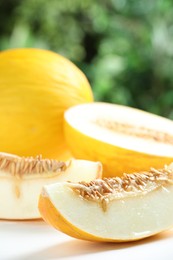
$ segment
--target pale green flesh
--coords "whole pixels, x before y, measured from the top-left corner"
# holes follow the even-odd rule
[[[98,237],[107,239],[124,240],[130,240],[143,238],[160,232],[168,229],[173,226],[173,185],[162,186],[155,190],[144,195],[120,199],[109,202],[107,210],[104,212],[100,204],[93,201],[89,201],[79,196],[71,189],[67,183],[62,183],[57,186],[56,184],[47,186],[45,188],[46,193],[49,195],[52,203],[67,221],[81,230]]]
[[[11,173],[0,170],[0,219],[30,219],[41,218],[38,208],[38,202],[42,187],[47,184],[55,183],[63,181],[81,181],[85,178],[85,181],[90,181],[97,177],[101,177],[102,172],[102,168],[100,162],[93,162],[85,160],[71,160],[68,165],[68,166],[64,171],[55,173],[49,172],[44,173],[46,174],[37,174],[39,173],[25,175],[20,178],[14,177]]]

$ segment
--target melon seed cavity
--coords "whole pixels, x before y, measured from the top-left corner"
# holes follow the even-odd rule
[[[91,122],[103,128],[105,128],[111,131],[112,131],[123,134],[140,138],[147,139],[157,142],[173,145],[173,135],[152,129],[141,126],[142,127],[132,125],[125,123],[124,123],[109,121],[105,119],[97,119],[94,121]]]

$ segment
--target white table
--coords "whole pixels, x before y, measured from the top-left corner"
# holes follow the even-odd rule
[[[102,259],[109,260],[107,259],[124,260],[146,260],[150,259],[159,260],[173,260],[173,229],[156,236],[136,242],[126,243],[98,243],[80,240],[70,237],[60,232],[49,226],[44,221],[4,221],[0,220],[0,260],[38,260],[61,259],[76,259],[74,260],[83,259],[81,260],[90,259]]]

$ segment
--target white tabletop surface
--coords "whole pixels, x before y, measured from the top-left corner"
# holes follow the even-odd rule
[[[81,260],[90,259],[96,259],[137,260],[173,260],[173,229],[156,236],[136,242],[126,243],[98,243],[80,240],[70,237],[56,230],[42,221],[6,221],[0,220],[0,260],[37,260],[60,259],[83,259]]]

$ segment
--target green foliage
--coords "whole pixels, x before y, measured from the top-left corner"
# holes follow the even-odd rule
[[[147,0],[143,1],[133,0],[99,0],[101,1],[87,0],[83,1],[79,0],[24,0],[11,0],[5,1],[0,0],[0,50],[11,48],[28,47],[44,48],[52,50],[61,54],[72,60],[86,75],[90,82],[94,92],[95,100],[122,104],[138,108],[171,118],[173,119],[173,64],[172,60],[173,54],[173,4],[172,0]]]

